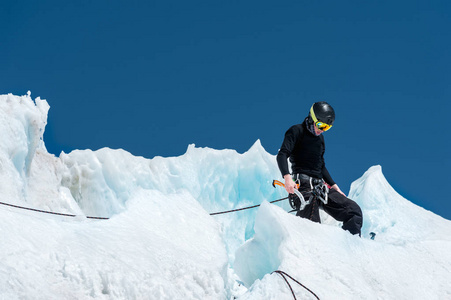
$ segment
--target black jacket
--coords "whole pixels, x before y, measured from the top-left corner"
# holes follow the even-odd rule
[[[316,136],[307,129],[305,120],[302,124],[298,124],[293,126],[285,133],[285,137],[277,156],[278,165],[282,175],[290,174],[287,159],[289,158],[292,165],[292,174],[302,173],[317,178],[322,178],[331,186],[335,184],[328,171],[325,166],[324,158],[325,146],[323,134]]]

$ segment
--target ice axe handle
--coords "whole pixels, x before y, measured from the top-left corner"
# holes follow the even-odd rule
[[[286,186],[281,182],[277,180],[273,180],[273,183],[272,184],[275,189],[276,185],[284,187]],[[299,189],[299,184],[296,184],[296,189]]]
[[[281,182],[277,180],[273,180],[272,184],[275,189],[276,185],[278,185],[284,187],[286,186]]]

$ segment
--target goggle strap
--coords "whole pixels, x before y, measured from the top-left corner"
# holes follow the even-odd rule
[[[318,122],[318,121],[315,114],[313,108],[313,104],[310,110],[310,114],[315,124]]]

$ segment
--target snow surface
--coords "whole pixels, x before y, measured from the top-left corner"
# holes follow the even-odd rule
[[[37,98],[33,101],[29,92],[27,96],[0,95],[0,180],[1,202],[44,210],[77,215],[70,217],[47,214],[0,205],[0,299],[235,299],[294,299],[285,281],[272,271],[283,270],[315,292],[322,299],[451,299],[451,222],[419,207],[400,196],[385,179],[380,166],[373,166],[351,186],[350,197],[360,204],[365,214],[362,239],[342,230],[339,223],[322,213],[323,225],[290,215],[287,200],[273,204],[267,202],[285,197],[284,190],[271,185],[273,179],[281,179],[274,156],[266,152],[258,140],[247,153],[240,154],[233,150],[217,150],[189,145],[186,153],[178,157],[148,159],[134,156],[122,149],[79,150],[55,156],[47,152],[43,139],[49,108],[47,101]],[[262,203],[260,208],[212,216],[208,213],[244,207]],[[315,299],[308,291],[292,282],[297,299]],[[109,220],[91,220],[85,216],[109,217]],[[378,232],[375,241],[368,239],[371,231]]]

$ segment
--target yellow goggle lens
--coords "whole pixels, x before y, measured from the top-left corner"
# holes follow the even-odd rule
[[[317,123],[316,121],[316,124],[317,128],[323,131],[325,131],[329,130],[332,126],[328,124],[318,121]]]

